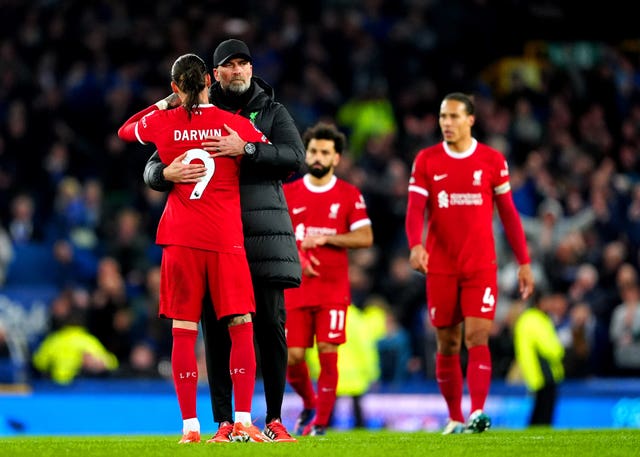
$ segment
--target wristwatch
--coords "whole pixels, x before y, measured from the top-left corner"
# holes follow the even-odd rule
[[[248,142],[244,145],[244,149],[245,155],[247,155],[248,157],[252,157],[255,155],[256,151],[256,147],[254,143]]]

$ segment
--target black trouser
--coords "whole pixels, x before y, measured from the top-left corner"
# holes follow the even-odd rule
[[[266,423],[281,416],[281,410],[286,383],[287,357],[287,348],[284,325],[285,321],[284,290],[254,280],[254,292],[256,303],[256,313],[254,317],[254,332],[257,345],[256,356],[263,380],[266,404]],[[231,343],[226,323],[217,320],[208,294],[203,307],[202,324],[209,384],[214,421],[219,423],[225,421],[233,422],[232,391],[232,384],[229,372],[229,358]]]
[[[534,406],[530,418],[529,425],[552,425],[554,409],[556,401],[557,385],[553,382],[549,382],[535,393]]]

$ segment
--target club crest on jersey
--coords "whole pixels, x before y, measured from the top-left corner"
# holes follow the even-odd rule
[[[472,185],[477,186],[481,186],[482,170],[475,170],[473,173],[473,180]]]
[[[340,206],[340,203],[332,203],[330,207],[329,216],[327,216],[331,219],[335,219],[337,218],[337,214]]]
[[[438,207],[442,208],[446,208],[449,207],[449,197],[447,192],[443,190],[443,191],[439,192],[437,198],[438,203]]]

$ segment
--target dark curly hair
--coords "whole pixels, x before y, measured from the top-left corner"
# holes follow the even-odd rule
[[[319,122],[305,131],[302,138],[305,149],[306,149],[311,139],[315,139],[332,140],[334,143],[334,147],[336,152],[341,154],[346,148],[346,136],[338,130],[336,126],[332,124],[323,122]]]

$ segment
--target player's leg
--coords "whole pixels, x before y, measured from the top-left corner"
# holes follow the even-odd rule
[[[449,416],[449,423],[445,427],[444,433],[451,429],[454,434],[464,422],[464,416],[462,412],[463,378],[460,357],[460,353],[462,341],[461,324],[462,317],[458,305],[458,290],[457,277],[452,275],[441,275],[430,273],[427,278],[428,313],[431,323],[436,329],[437,348],[435,374],[439,389],[447,405]]]
[[[228,317],[229,332],[231,340],[231,348],[229,364],[233,387],[235,406],[234,419],[235,419],[233,431],[230,438],[235,441],[246,441],[263,442],[270,441],[253,423],[251,415],[252,401],[254,392],[256,371],[256,363],[254,345],[253,325],[250,314],[232,316]]]
[[[313,385],[311,380],[308,366],[305,359],[306,349],[313,346],[314,334],[313,317],[309,308],[292,308],[287,311],[286,328],[286,335],[288,347],[288,356],[287,379],[292,388],[300,397],[303,403],[303,410],[300,414],[294,427],[294,433],[301,434],[304,428],[315,416],[317,400]]]
[[[346,342],[346,317],[348,306],[341,304],[322,306],[315,315],[315,331],[318,348],[318,354],[320,369],[317,385],[317,413],[311,424],[305,427],[303,435],[318,435],[323,434],[328,426],[335,403],[338,380],[338,346]]]
[[[497,285],[495,269],[484,270],[468,276],[461,283],[461,296],[460,300],[465,322],[464,326],[465,330],[464,341],[468,351],[467,376],[467,382],[471,405],[471,412],[469,426],[473,426],[473,432],[480,432],[490,426],[490,420],[483,411],[490,387],[492,370],[492,362],[488,344],[497,302]]]
[[[198,374],[197,361],[195,353],[202,299],[204,292],[204,261],[196,250],[175,246],[168,246],[163,249],[161,269],[160,317],[172,318],[172,351],[171,362],[175,389],[183,421],[183,436],[179,443],[191,443],[200,441],[200,425],[198,420],[196,407]]]
[[[436,364],[435,370],[436,380],[440,391],[447,405],[450,420],[461,423],[464,423],[464,416],[462,412],[463,378],[460,356],[460,352],[462,336],[461,323],[453,326],[436,328],[437,343]]]
[[[233,387],[234,409],[234,428],[231,436],[233,440],[248,441],[270,441],[252,423],[251,412],[256,376],[256,362],[252,316],[255,312],[255,304],[252,284],[246,257],[242,255],[219,253],[208,253],[207,271],[210,289],[216,315],[227,323],[231,344],[229,359],[229,370]]]
[[[195,349],[198,332],[196,323],[174,319],[172,333],[173,338],[171,363],[175,389],[183,421],[183,436],[179,443],[200,442],[200,426],[196,408],[198,373]]]

